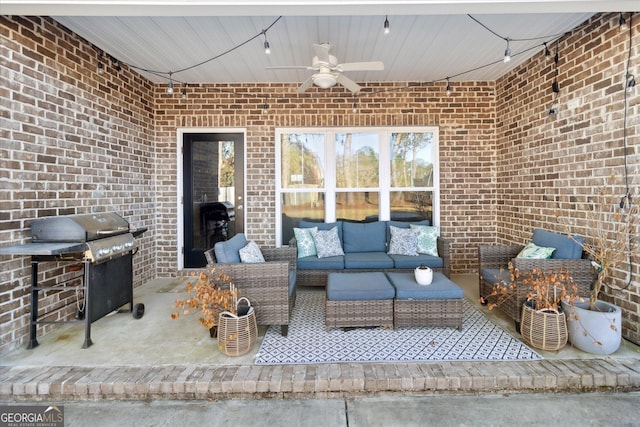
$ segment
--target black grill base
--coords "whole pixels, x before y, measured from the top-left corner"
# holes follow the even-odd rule
[[[85,322],[85,338],[82,348],[87,348],[92,345],[91,334],[91,323],[129,303],[128,312],[133,312],[133,292],[132,263],[133,253],[129,252],[121,256],[102,263],[94,264],[89,261],[66,257],[50,256],[32,256],[32,268],[30,340],[27,349],[32,349],[38,346],[37,335],[37,323],[67,323],[77,321],[44,321],[38,320],[38,308],[39,290],[62,290],[73,289],[68,287],[62,287],[55,289],[49,287],[43,288],[38,287],[37,279],[38,273],[38,262],[54,261],[59,262],[65,261],[82,262],[84,267],[83,284],[75,288],[84,290],[84,317],[81,321]]]

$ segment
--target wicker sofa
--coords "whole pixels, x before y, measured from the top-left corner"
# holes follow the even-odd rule
[[[238,251],[247,245],[246,237],[241,233],[224,242],[217,242],[214,248],[204,252],[209,266],[214,266],[217,270],[230,276],[233,280],[238,289],[240,296],[247,297],[255,309],[257,324],[262,325],[280,325],[282,335],[287,336],[290,316],[295,303],[296,293],[296,247],[270,248],[259,248],[266,262],[252,263],[241,263]]]
[[[311,228],[315,227],[319,230],[329,230],[337,226],[340,243],[344,251],[344,255],[325,258],[320,258],[316,255],[297,258],[297,284],[304,286],[326,286],[328,275],[333,272],[370,272],[374,271],[391,272],[411,272],[422,263],[437,271],[449,277],[450,273],[450,246],[448,240],[437,237],[437,256],[421,254],[416,256],[387,254],[390,238],[390,226],[401,228],[409,228],[410,224],[421,225],[429,225],[428,221],[411,222],[391,221],[378,221],[362,223],[339,221],[332,223],[322,223],[302,220],[297,226],[301,228]],[[289,247],[297,248],[298,243],[295,237],[289,241]]]
[[[479,295],[486,301],[492,301],[490,295],[496,285],[510,284],[510,277],[508,269],[509,262],[523,274],[536,268],[546,272],[551,270],[556,271],[562,269],[570,271],[572,277],[578,288],[579,295],[587,298],[596,279],[597,274],[589,259],[585,259],[582,247],[582,237],[570,238],[564,235],[541,229],[535,229],[532,238],[532,243],[540,247],[555,248],[550,259],[535,259],[519,258],[518,254],[523,250],[524,245],[479,245],[478,250],[479,282]],[[510,290],[512,295],[497,307],[514,320],[517,331],[519,331],[522,307],[527,298],[530,288],[515,283]]]

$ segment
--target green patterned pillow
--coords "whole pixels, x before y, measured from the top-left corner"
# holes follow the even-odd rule
[[[430,255],[434,256],[438,256],[437,244],[437,240],[439,233],[439,226],[429,226],[410,224],[410,228],[417,233],[418,247],[417,249],[418,253]]]
[[[538,246],[531,242],[527,244],[517,256],[517,258],[538,259],[549,259],[556,248],[548,247],[544,247]]]
[[[313,227],[309,228],[294,228],[294,234],[296,239],[297,249],[297,257],[301,258],[314,255],[317,255],[317,251],[313,237],[313,233],[317,232],[317,227]]]

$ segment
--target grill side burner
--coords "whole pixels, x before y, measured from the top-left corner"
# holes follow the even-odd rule
[[[132,258],[137,250],[134,235],[141,235],[147,229],[130,230],[129,223],[116,213],[96,213],[43,218],[33,221],[31,226],[32,242],[24,245],[0,248],[0,254],[23,255],[31,255],[31,320],[29,349],[38,346],[36,331],[38,323],[67,323],[60,321],[38,321],[38,303],[39,291],[60,291],[72,289],[82,289],[84,296],[84,310],[79,311],[79,316],[85,323],[85,340],[82,348],[91,346],[90,327],[92,322],[129,303],[129,312],[133,312],[136,318],[142,317],[145,307],[141,304],[137,304],[135,310],[133,304],[133,278]],[[82,262],[84,269],[81,286],[70,286],[38,287],[38,262]]]

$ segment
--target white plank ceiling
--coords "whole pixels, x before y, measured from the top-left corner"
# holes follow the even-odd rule
[[[311,64],[313,54],[312,43],[328,42],[338,62],[383,61],[384,71],[352,71],[344,74],[358,82],[417,81],[475,81],[496,79],[544,48],[543,41],[554,49],[553,40],[582,23],[595,13],[629,6],[627,1],[544,1],[536,3],[516,0],[498,2],[472,1],[461,2],[415,1],[283,1],[277,2],[240,0],[233,2],[148,1],[143,2],[91,1],[45,1],[37,2],[3,0],[2,13],[49,15],[120,62],[136,67],[146,77],[155,82],[166,83],[170,72],[175,83],[236,83],[263,82],[300,83],[313,73],[308,70],[270,70],[266,67],[290,65],[306,66]],[[507,45],[505,38],[509,38],[513,59],[507,65],[501,61]],[[390,24],[390,34],[382,34],[386,15]],[[264,29],[272,54],[264,53]],[[484,24],[488,29],[475,22],[469,15]]]

